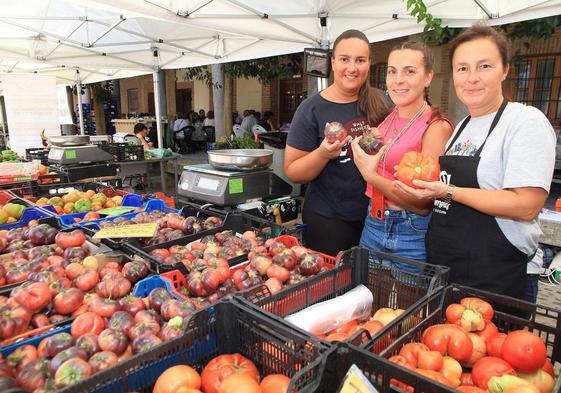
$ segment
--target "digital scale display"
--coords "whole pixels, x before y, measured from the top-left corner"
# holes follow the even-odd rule
[[[212,178],[200,177],[197,184],[197,187],[203,189],[213,191],[217,191],[218,187],[220,183],[219,180],[213,179]]]

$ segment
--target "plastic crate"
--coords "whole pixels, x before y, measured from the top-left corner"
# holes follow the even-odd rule
[[[283,289],[272,296],[265,285],[247,290],[237,295],[240,301],[279,317],[284,317],[306,308],[314,304],[340,296],[361,284],[366,286],[373,294],[372,312],[384,307],[410,309],[424,296],[434,293],[446,285],[449,275],[449,268],[441,266],[427,264],[388,254],[367,249],[363,247],[356,247],[343,253],[339,257],[340,263],[331,270],[320,275],[315,276],[295,285]],[[419,273],[413,273],[388,266],[387,260],[419,269]],[[370,339],[367,332],[361,331],[350,337],[350,341],[357,343]],[[335,345],[328,341],[321,341],[328,346]]]
[[[22,215],[18,221],[13,223],[6,224],[0,225],[0,230],[8,230],[22,227],[28,225],[30,221],[37,220],[47,217],[51,217],[57,215],[52,206],[42,208],[36,207],[32,207],[24,209]]]
[[[33,196],[38,197],[44,197],[48,198],[58,196],[60,197],[73,190],[84,191],[91,189],[97,192],[102,192],[108,196],[119,195],[123,197],[129,193],[123,190],[116,188],[119,185],[115,183],[120,180],[103,181],[103,183],[97,182],[74,182],[60,183],[54,182],[51,184],[38,184],[33,191]]]
[[[141,145],[131,145],[127,143],[105,143],[97,146],[107,152],[113,155],[116,161],[120,162],[127,161],[140,161],[144,160],[144,147]]]
[[[173,265],[161,265],[158,260],[153,257],[148,253],[153,250],[159,248],[168,248],[174,245],[186,245],[200,239],[205,236],[228,230],[241,234],[248,230],[256,230],[270,233],[270,237],[278,237],[284,233],[284,228],[277,224],[241,213],[230,213],[223,217],[223,225],[194,234],[164,243],[148,246],[143,246],[137,239],[133,239],[124,245],[124,249],[132,255],[138,255],[149,261],[153,273],[158,274],[164,273],[173,270],[179,270],[187,274],[185,267],[180,263]],[[201,215],[205,218],[211,216],[220,216],[219,211],[202,209],[193,205],[186,205],[181,209],[181,214],[186,217],[188,216]],[[242,255],[230,260],[235,263],[241,262],[247,260],[247,255]]]
[[[490,303],[495,309],[493,321],[502,333],[524,328],[542,337],[546,345],[548,356],[554,364],[561,361],[561,311],[550,307],[530,303],[517,299],[458,285],[453,284],[438,292],[419,300],[415,307],[405,312],[390,325],[381,330],[379,334],[360,348],[352,348],[348,346],[340,346],[326,357],[327,361],[319,392],[331,392],[333,384],[340,380],[351,365],[356,364],[379,389],[380,393],[390,392],[390,380],[395,379],[413,387],[415,392],[458,392],[456,390],[446,387],[387,360],[390,356],[397,354],[403,345],[411,341],[420,342],[425,329],[431,325],[443,323],[446,319],[445,312],[448,305],[460,302],[463,297],[478,297]],[[521,311],[532,315],[530,320],[517,316]],[[560,392],[558,383],[555,392]]]
[[[32,345],[37,347],[42,340],[47,337],[60,333],[70,333],[71,327],[71,322],[67,321],[63,321],[54,325],[49,325],[43,328],[35,329],[25,333],[34,335],[26,338],[20,335],[18,339],[14,342],[14,338],[8,340],[4,340],[0,349],[0,353],[4,358],[6,357],[20,347],[24,345]],[[7,346],[5,342],[11,342]]]
[[[190,365],[200,372],[211,359],[222,354],[240,353],[254,362],[262,376],[279,373],[291,377],[291,386],[288,391],[292,392],[309,393],[315,391],[318,385],[324,362],[319,344],[308,336],[293,331],[280,321],[265,316],[242,305],[229,301],[220,301],[214,307],[194,313],[188,322],[184,335],[161,344],[147,352],[132,357],[81,382],[60,391],[66,393],[82,392],[124,393],[134,391],[145,393],[151,393],[156,380],[167,368],[181,364]]]

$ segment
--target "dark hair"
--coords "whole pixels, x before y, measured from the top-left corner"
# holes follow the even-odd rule
[[[361,87],[359,91],[358,109],[360,113],[365,114],[370,125],[377,126],[387,115],[389,111],[388,103],[379,90],[372,87],[369,80],[369,74],[368,72],[365,83]],[[369,41],[365,34],[360,31],[351,29],[343,32],[336,39],[333,45],[332,56],[333,58],[338,45],[342,40],[354,38],[361,40],[367,44],[369,52],[369,59],[372,60]]]
[[[177,119],[185,119],[185,114],[181,112],[178,112],[177,115]]]
[[[147,128],[145,124],[141,123],[137,123],[134,127],[134,133],[136,134],[142,132],[143,130],[147,130]]]
[[[395,46],[391,49],[390,54],[395,51],[400,50],[405,50],[407,49],[417,51],[421,53],[423,57],[423,61],[425,72],[428,73],[434,70],[434,56],[432,50],[425,44],[421,42],[413,41],[407,41]],[[442,116],[438,107],[432,105],[429,98],[429,87],[425,87],[424,92],[424,98],[427,103],[432,109],[432,114],[429,123],[433,120]]]
[[[451,41],[449,45],[450,65],[452,68],[452,60],[456,50],[461,44],[479,39],[490,39],[496,46],[500,55],[503,67],[507,67],[510,61],[510,54],[509,41],[504,33],[488,25],[481,21],[475,23],[469,28],[462,32]]]
[[[209,119],[213,119],[214,117],[214,111],[210,110],[209,110],[207,114],[207,118]]]

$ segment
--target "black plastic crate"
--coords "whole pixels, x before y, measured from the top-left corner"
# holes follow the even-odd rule
[[[140,161],[144,160],[144,147],[141,145],[133,145],[126,143],[104,143],[104,144],[97,145],[103,150],[113,155],[116,161],[120,162],[129,161]]]
[[[55,182],[47,184],[39,184],[34,187],[33,196],[40,197],[45,197],[49,198],[58,196],[60,197],[73,190],[84,191],[91,189],[97,192],[102,192],[109,189],[115,193],[115,195],[119,195],[123,196],[127,194],[126,192],[122,191],[118,180],[109,180],[102,182],[65,182],[63,183]]]
[[[138,239],[131,239],[123,245],[123,249],[131,254],[140,256],[149,261],[153,273],[158,274],[174,270],[180,270],[183,274],[188,274],[184,265],[180,263],[173,265],[162,265],[153,256],[149,255],[150,251],[160,248],[168,248],[175,245],[185,245],[198,240],[207,235],[212,235],[227,230],[232,230],[233,232],[241,234],[248,230],[255,230],[265,234],[267,238],[272,237],[276,237],[284,234],[284,228],[278,224],[242,213],[235,212],[233,213],[228,213],[224,219],[223,225],[178,239],[163,243],[149,246],[142,245]],[[203,209],[187,205],[182,208],[181,213],[184,217],[198,215],[204,217],[220,215],[219,211]],[[231,266],[247,260],[247,255],[245,254],[228,260]]]
[[[311,277],[302,282],[283,289],[272,296],[265,285],[253,288],[236,295],[237,299],[261,310],[279,317],[284,317],[317,303],[342,295],[361,284],[366,286],[373,294],[372,312],[384,307],[394,308],[411,309],[420,299],[441,290],[448,282],[449,268],[442,266],[432,265],[361,247],[356,247],[343,253],[340,257],[340,264],[333,269],[316,276]],[[388,266],[387,261],[397,262],[407,266],[417,268],[418,272],[414,273]],[[370,339],[367,332],[363,331],[355,334],[349,340],[357,344]],[[335,345],[327,341],[321,341],[327,346]]]
[[[409,342],[420,342],[422,334],[427,327],[446,322],[445,312],[448,305],[460,302],[463,297],[478,297],[490,303],[495,311],[493,321],[500,331],[505,332],[521,329],[526,329],[540,336],[545,342],[549,357],[552,363],[561,362],[561,347],[560,343],[561,331],[561,311],[545,306],[530,303],[517,299],[454,284],[420,300],[414,308],[407,311],[392,323],[381,330],[375,337],[358,348],[345,345],[340,345],[327,356],[326,366],[318,392],[331,392],[333,384],[342,379],[346,371],[352,364],[356,364],[382,393],[390,392],[390,381],[394,379],[414,387],[416,392],[458,392],[456,390],[437,383],[387,360],[391,356],[398,354],[402,346]],[[521,311],[532,314],[530,320],[517,315]],[[560,391],[558,385],[555,393]],[[515,310],[513,313],[506,310]]]
[[[66,393],[82,392],[124,393],[134,391],[145,393],[151,393],[156,380],[167,368],[181,364],[189,365],[200,372],[211,359],[222,354],[240,353],[254,362],[262,376],[280,373],[292,378],[290,392],[310,393],[316,390],[323,370],[324,360],[321,353],[319,344],[308,336],[295,332],[280,321],[265,316],[238,303],[222,300],[212,308],[201,310],[192,315],[183,336],[164,343],[146,352],[134,356],[77,384],[60,391]]]
[[[465,297],[478,297],[490,303],[494,309],[493,321],[500,331],[505,332],[521,329],[532,331],[543,339],[548,350],[548,355],[552,362],[561,362],[561,311],[550,307],[526,302],[518,299],[458,285],[452,284],[439,293],[433,295],[419,302],[417,309],[405,313],[399,317],[397,323],[390,328],[384,328],[381,335],[362,346],[368,350],[375,348],[381,355],[389,357],[397,353],[403,344],[411,341],[420,340],[423,330],[432,325],[442,323],[446,320],[445,311],[449,304],[458,303]],[[519,315],[521,311],[532,316],[529,320]]]
[[[25,150],[25,154],[26,160],[30,161],[34,160],[38,160],[42,163],[40,164],[47,166],[48,164],[48,160],[49,150],[44,148],[29,148]]]

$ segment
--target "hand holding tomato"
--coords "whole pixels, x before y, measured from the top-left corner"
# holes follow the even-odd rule
[[[421,180],[429,182],[438,180],[440,175],[440,167],[438,162],[434,157],[413,151],[409,151],[403,156],[398,165],[396,173],[396,178],[410,187],[417,188],[417,187],[413,182],[413,180]]]
[[[367,154],[360,146],[360,142],[363,137],[359,137],[354,139],[351,145],[353,153],[353,160],[360,172],[367,182],[371,183],[370,177],[377,176],[377,171],[379,163],[385,153],[387,148],[385,146],[381,147],[379,151],[376,154],[372,155]]]

